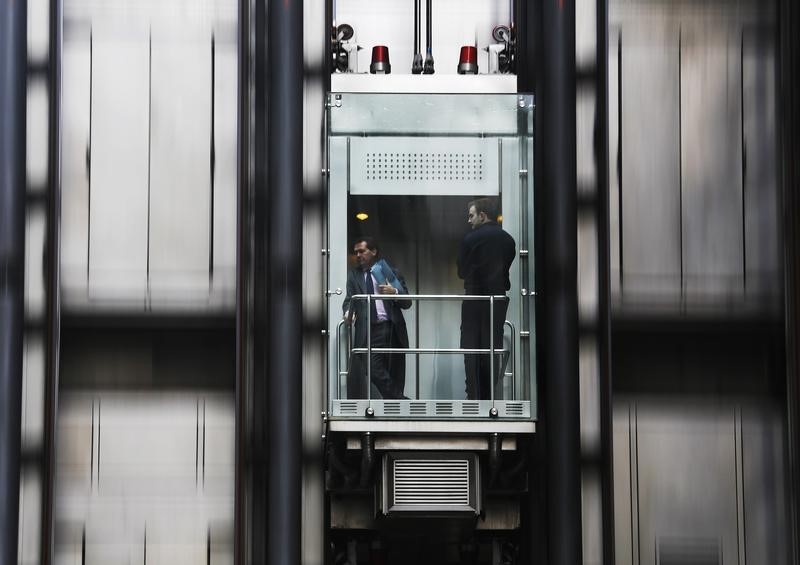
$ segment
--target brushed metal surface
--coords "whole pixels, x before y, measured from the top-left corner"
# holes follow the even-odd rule
[[[91,71],[89,30],[82,34],[75,33],[65,38],[62,53],[62,63],[61,186],[61,247],[60,251],[61,271],[62,303],[66,308],[74,300],[86,295],[88,279],[89,185],[90,102],[90,79]]]
[[[678,27],[670,22],[648,22],[625,28],[622,33],[622,89],[621,96],[622,208],[619,212],[622,235],[621,263],[623,292],[627,296],[643,296],[649,300],[674,301],[680,293],[681,255],[681,234],[679,126],[680,122]]]
[[[211,110],[211,35],[193,34],[183,38],[175,30],[167,37],[156,35],[152,39],[149,218],[149,297],[151,301],[180,302],[207,300],[209,291],[211,181],[210,176]]]
[[[104,28],[93,31],[92,66],[92,105],[91,184],[89,230],[89,288],[90,298],[127,302],[136,301],[141,304],[145,297],[147,280],[148,180],[148,134],[149,62],[147,33],[133,30],[119,37],[120,29]]]
[[[655,564],[656,540],[660,537],[721,539],[723,555],[732,557],[727,565],[738,563],[737,499],[734,412],[733,407],[702,404],[694,406],[683,403],[676,405],[663,405],[639,402],[637,406],[637,439],[636,437],[639,523],[640,564]]]
[[[779,207],[776,160],[776,87],[775,46],[770,27],[755,27],[742,29],[742,117],[744,172],[743,180],[745,247],[745,289],[747,296],[774,306],[782,292],[781,241],[781,215]]]
[[[715,27],[701,23],[693,26],[683,25],[681,33],[681,87],[680,96],[681,112],[682,230],[682,249],[685,292],[689,298],[707,302],[708,297],[740,296],[743,290],[743,216],[741,150],[741,77],[740,37],[735,28],[724,26]]]

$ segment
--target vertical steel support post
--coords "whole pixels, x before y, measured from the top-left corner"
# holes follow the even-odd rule
[[[48,84],[48,182],[47,237],[45,247],[46,302],[47,306],[46,323],[45,414],[44,420],[43,495],[41,525],[41,546],[42,564],[49,565],[54,562],[55,500],[56,466],[55,462],[58,404],[60,349],[60,265],[61,125],[61,61],[63,29],[62,0],[49,0],[49,43],[47,80]]]
[[[608,0],[596,0],[596,13],[597,44],[596,49],[596,112],[594,153],[596,169],[598,200],[597,213],[598,239],[598,347],[600,391],[602,529],[603,563],[609,565],[615,564],[614,541],[613,441],[612,421],[613,417],[611,355],[611,315],[610,218],[608,97]]]
[[[236,470],[234,504],[234,564],[242,565],[252,558],[253,548],[248,542],[251,538],[252,517],[251,510],[255,497],[253,492],[252,413],[249,402],[252,398],[252,352],[250,327],[253,319],[251,296],[252,281],[250,201],[251,177],[251,112],[252,106],[251,89],[253,82],[251,78],[252,54],[251,34],[253,18],[250,0],[238,0],[237,60],[238,86],[237,121],[237,183],[236,254],[236,367],[235,394],[235,462]]]
[[[545,346],[544,351],[544,407],[546,458],[548,563],[555,565],[579,565],[582,561],[578,348],[577,265],[576,122],[575,53],[575,3],[567,0],[542,0],[542,40],[537,77],[537,120],[541,121],[541,138],[538,142],[543,158],[538,165],[542,172],[541,201],[543,205],[544,230],[543,301]]]
[[[782,195],[784,214],[784,227],[786,362],[786,418],[788,466],[789,513],[790,563],[800,562],[800,462],[800,191],[800,46],[797,41],[797,36],[800,31],[800,8],[794,0],[782,0],[779,4],[779,93],[778,120],[780,135]]]
[[[302,420],[302,283],[303,123],[303,0],[268,0],[267,31],[268,76],[267,137],[267,154],[255,156],[267,160],[268,198],[268,305],[268,370],[267,375],[268,429],[267,556],[269,565],[295,565],[300,564]]]
[[[9,0],[0,3],[0,563],[17,563],[18,550],[22,365],[23,358],[25,218],[26,170],[26,108],[27,8],[25,0]]]
[[[269,493],[270,394],[268,390],[270,373],[269,312],[270,291],[269,246],[269,232],[270,216],[268,170],[268,104],[269,66],[267,41],[269,36],[267,0],[245,0],[250,10],[248,28],[242,30],[250,53],[240,55],[243,61],[248,56],[252,58],[247,69],[241,68],[252,81],[252,90],[240,96],[249,102],[249,114],[243,117],[242,127],[252,128],[247,149],[249,182],[246,203],[241,218],[243,234],[249,286],[244,288],[246,300],[243,315],[252,319],[246,323],[248,359],[253,365],[243,373],[248,378],[243,401],[247,415],[246,423],[251,426],[245,443],[249,452],[245,459],[251,463],[247,477],[250,482],[245,513],[251,521],[245,531],[247,558],[242,563],[268,564]]]

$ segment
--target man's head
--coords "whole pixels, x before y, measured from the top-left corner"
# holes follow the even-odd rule
[[[379,253],[379,248],[374,238],[368,236],[364,236],[355,241],[353,249],[358,264],[364,271],[372,267],[372,266],[377,260]]]
[[[497,218],[497,206],[494,200],[490,198],[481,198],[468,203],[468,221],[473,230],[488,222],[495,222]]]

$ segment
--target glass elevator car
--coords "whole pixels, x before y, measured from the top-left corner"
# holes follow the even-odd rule
[[[536,399],[534,256],[533,251],[533,95],[520,94],[412,94],[330,93],[327,106],[328,210],[326,247],[328,364],[326,428],[331,529],[336,531],[381,529],[381,521],[405,517],[464,517],[465,527],[514,531],[519,521],[518,497],[497,501],[492,494],[504,476],[503,492],[524,489],[525,478],[501,470],[519,461],[523,437],[535,431]],[[405,356],[404,398],[383,398],[375,385],[365,386],[371,373],[372,343],[356,343],[351,321],[342,317],[349,270],[356,266],[352,245],[366,235],[376,239],[380,255],[404,276],[409,294],[383,299],[411,301],[405,313],[409,348],[381,348],[379,352]],[[463,237],[469,232],[468,203],[479,197],[492,197],[500,206],[499,224],[513,237],[516,247],[501,347],[460,348],[461,305],[466,299],[498,303],[506,296],[466,295],[457,271],[457,254]],[[465,358],[467,354],[488,356],[495,375],[488,395],[468,400],[465,391]],[[348,379],[363,379],[362,394],[348,394]],[[354,294],[351,301],[373,301],[374,295]],[[359,374],[352,368],[359,358],[366,369]]]

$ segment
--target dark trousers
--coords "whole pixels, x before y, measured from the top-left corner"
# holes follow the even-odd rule
[[[490,328],[490,303],[486,301],[462,301],[461,339],[460,344],[461,349],[490,349],[490,335],[493,327],[495,350],[503,349],[503,337],[504,323],[508,306],[508,300],[495,300],[494,307],[494,320]],[[467,400],[490,399],[490,356],[487,352],[479,354],[465,354],[466,390]],[[501,364],[502,354],[496,352],[494,362],[494,382],[497,383]],[[495,397],[499,396],[495,391]]]
[[[404,364],[400,361],[404,354],[371,353],[371,381],[383,398],[388,399],[395,399],[402,398],[405,376]],[[350,371],[348,378],[347,393],[349,399],[367,398],[366,379],[367,372],[366,353],[353,355]],[[400,347],[394,336],[394,327],[391,321],[371,324],[371,344],[373,348]]]

